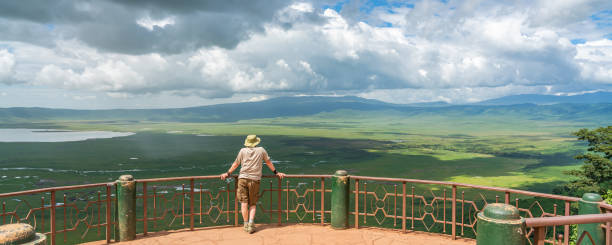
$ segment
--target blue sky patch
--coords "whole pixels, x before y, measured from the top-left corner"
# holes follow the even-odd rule
[[[612,10],[603,10],[605,11],[600,11],[590,16],[590,19],[595,23],[598,28],[605,28],[612,27]]]
[[[370,0],[360,6],[359,10],[363,13],[369,14],[376,8],[386,8],[388,13],[394,13],[392,9],[393,8],[407,7],[408,8],[414,8],[414,4],[403,1],[389,0]],[[351,2],[351,0],[344,0],[336,2],[334,5],[323,5],[322,9],[333,9],[337,12],[340,12],[345,4]]]
[[[379,23],[378,27],[387,27],[385,28],[393,27],[392,23],[388,22],[384,22],[380,24]]]
[[[404,1],[397,1],[377,0],[371,0],[362,5],[360,8],[361,12],[369,14],[373,10],[376,8],[381,7],[389,9],[387,10],[389,11],[393,8],[407,7],[408,8],[414,8],[414,4],[412,3],[408,3]]]
[[[586,42],[586,40],[584,39],[574,39],[570,41],[572,42],[571,43],[575,45],[578,44],[582,44]]]
[[[345,1],[340,1],[338,2],[334,5],[323,5],[323,10],[328,9],[332,9],[336,11],[336,12],[340,12],[342,9],[343,5],[349,2],[351,0],[343,0]]]
[[[10,53],[14,53],[14,48],[11,46],[7,44],[0,44],[0,51],[1,49],[5,49]]]
[[[612,20],[612,10],[603,10],[605,11],[600,11],[592,15],[591,16],[591,20],[595,21],[606,20]]]

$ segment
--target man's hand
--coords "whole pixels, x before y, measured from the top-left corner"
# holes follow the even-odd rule
[[[276,175],[281,179],[283,179],[285,176],[285,174],[280,172],[276,172],[278,173]]]
[[[220,175],[221,180],[225,180],[229,175],[227,172]]]

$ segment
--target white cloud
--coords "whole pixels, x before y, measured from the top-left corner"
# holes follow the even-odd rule
[[[102,91],[127,91],[134,89],[142,88],[145,84],[144,77],[122,61],[116,61],[108,60],[93,67],[88,67],[81,73],[76,72],[71,69],[63,69],[55,65],[46,65],[36,77],[36,81],[45,85],[53,85],[71,89]]]
[[[10,84],[14,82],[14,78],[15,60],[15,56],[7,50],[5,49],[0,49],[0,83],[5,83]]]
[[[300,2],[298,3],[294,3],[288,7],[292,9],[301,12],[307,12],[309,13],[314,11],[314,8],[311,3],[304,2]]]
[[[271,81],[264,78],[264,72],[261,68],[255,67],[230,57],[230,52],[220,49],[203,49],[189,58],[189,68],[200,71],[202,81],[208,84],[208,87],[215,89],[225,90],[230,93],[240,92],[244,93],[262,91],[267,91],[282,90],[288,87],[286,82]]]
[[[289,70],[291,69],[287,63],[286,63],[284,59],[278,59],[276,63],[279,67]]]
[[[354,27],[349,26],[348,22],[340,15],[332,9],[326,9],[322,15],[327,18],[327,23],[320,28],[315,28],[316,31],[320,32],[327,40],[327,45],[330,45],[333,49],[334,57],[340,60],[347,58],[354,59],[358,59],[359,57],[357,53],[360,49],[364,48],[365,40],[362,39],[363,35],[360,35],[362,30],[361,28],[367,27],[367,24],[361,23]]]
[[[305,61],[301,60],[300,59],[299,63],[303,69],[307,72],[311,74],[314,73],[309,63]]]
[[[577,45],[577,53],[575,57],[581,67],[581,75],[584,79],[600,83],[612,84],[612,40],[603,39],[601,40],[592,41]]]
[[[592,41],[577,45],[577,53],[575,58],[582,61],[586,61],[602,63],[612,63],[612,40],[606,39],[602,39],[600,40]]]
[[[146,16],[136,21],[137,24],[145,28],[150,31],[153,31],[156,27],[160,28],[164,28],[168,25],[174,25],[175,23],[175,17],[168,17],[161,19],[157,20],[153,20],[150,16]]]
[[[585,91],[573,92],[559,92],[554,94],[554,95],[561,96],[570,96],[581,95],[595,93],[600,92],[605,90],[596,89],[596,90]]]
[[[541,59],[554,52],[571,50],[560,42],[560,38],[550,31],[531,28],[525,25],[525,16],[515,14],[492,19],[481,17],[464,21],[464,25],[458,27],[463,33],[458,38],[474,40],[467,42],[453,42],[409,35],[405,27],[381,28],[361,22],[351,24],[342,16],[330,8],[319,14],[325,19],[323,23],[296,23],[292,28],[287,30],[272,24],[266,26],[266,31],[255,35],[232,50],[217,48],[202,48],[196,52],[170,56],[157,54],[139,55],[104,54],[74,42],[59,43],[53,54],[67,60],[65,65],[49,64],[42,67],[35,80],[43,84],[61,86],[66,88],[125,93],[140,93],[177,90],[209,97],[225,97],[234,93],[319,92],[404,88],[457,88],[475,86],[501,86],[512,83],[523,84],[538,84],[548,82],[540,78],[541,66],[553,73],[566,67],[547,66],[549,61]],[[84,57],[79,64],[65,57]],[[519,60],[507,52],[525,53]],[[497,29],[512,29],[501,32]],[[524,64],[524,60],[529,60],[530,64]]]
[[[96,96],[94,95],[90,95],[84,96],[76,95],[72,97],[75,100],[79,100],[77,101],[84,100],[91,100],[96,99]]]
[[[268,99],[269,97],[265,95],[258,95],[260,96],[255,96],[250,98],[247,100],[243,100],[243,102],[253,102],[262,101]]]
[[[105,94],[109,97],[117,99],[125,99],[133,97],[133,96],[127,93],[117,92],[108,92]]]
[[[0,78],[10,76],[37,86],[45,86],[77,91],[94,91],[111,98],[131,98],[135,96],[168,93],[185,97],[224,98],[245,94],[252,99],[281,95],[304,94],[359,94],[373,98],[411,102],[439,100],[463,103],[516,93],[570,93],[572,89],[587,90],[600,89],[612,83],[612,41],[600,38],[609,31],[597,28],[589,16],[609,3],[594,1],[562,1],[556,5],[546,1],[492,2],[470,1],[416,1],[413,8],[404,6],[373,10],[365,20],[349,14],[347,10],[322,9],[316,3],[298,2],[282,8],[259,30],[240,37],[237,47],[226,48],[196,44],[197,48],[175,53],[150,53],[139,55],[124,53],[108,53],[92,47],[77,39],[58,39],[53,46],[46,47],[13,42],[9,45],[16,47],[14,54],[0,51]],[[136,23],[154,34],[156,29],[166,31],[183,24],[184,16],[156,18],[146,15]],[[574,45],[569,41],[578,35],[588,39],[585,44]],[[378,26],[384,20],[392,25]]]
[[[527,86],[507,85],[496,87],[468,87],[462,88],[440,89],[386,89],[360,93],[358,95],[365,98],[374,99],[392,103],[411,103],[434,102],[441,101],[449,103],[472,103],[514,94],[546,93],[546,86]]]
[[[422,69],[419,69],[418,71],[421,76],[426,77],[427,77],[427,71]]]
[[[529,8],[528,12],[530,17],[530,21],[538,25],[543,25],[563,27],[574,24],[577,22],[581,22],[586,18],[592,15],[596,12],[609,9],[612,5],[609,1],[603,0],[585,0],[581,1],[569,0],[540,0],[534,2],[535,7]]]

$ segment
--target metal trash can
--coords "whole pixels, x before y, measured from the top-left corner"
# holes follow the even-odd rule
[[[477,245],[523,245],[526,243],[524,218],[520,217],[518,209],[514,206],[500,203],[495,203],[493,204],[488,204],[483,211],[477,214],[478,219],[477,228]]]

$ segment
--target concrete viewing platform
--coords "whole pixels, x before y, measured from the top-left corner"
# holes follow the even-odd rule
[[[215,227],[200,229],[194,231],[184,230],[155,232],[145,236],[140,235],[133,241],[117,243],[123,245],[148,245],[167,244],[184,245],[191,244],[234,245],[256,244],[267,245],[285,245],[302,244],[306,245],[329,244],[374,245],[378,244],[385,245],[390,244],[399,245],[403,244],[454,245],[476,244],[475,240],[460,238],[453,240],[448,235],[420,232],[414,232],[402,233],[397,231],[374,228],[367,228],[339,230],[334,230],[328,225],[324,226],[309,224],[295,224],[279,226],[275,224],[263,224],[257,226],[257,231],[252,234],[246,233],[242,227]],[[106,244],[106,241],[90,242],[86,245],[99,245]]]

